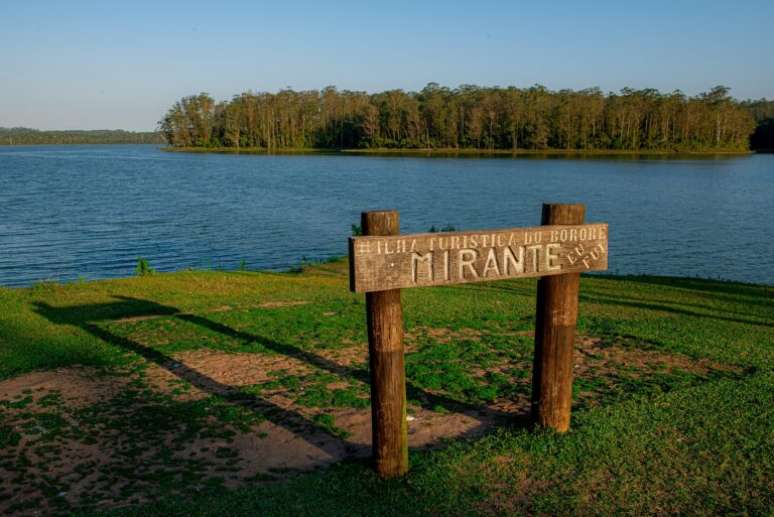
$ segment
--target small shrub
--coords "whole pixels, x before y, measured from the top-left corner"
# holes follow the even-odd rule
[[[363,234],[362,226],[357,224],[352,224],[351,226],[351,230],[352,236],[362,236]]]
[[[142,257],[138,257],[137,264],[135,268],[135,272],[137,276],[144,276],[151,275],[155,273],[154,269],[150,267],[148,260]]]
[[[429,233],[446,232],[452,232],[457,231],[455,227],[452,225],[447,225],[439,229],[434,225],[433,224],[428,231]]]

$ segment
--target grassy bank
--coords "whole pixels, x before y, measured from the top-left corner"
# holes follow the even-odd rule
[[[524,428],[530,385],[535,281],[526,280],[404,291],[413,471],[403,480],[379,483],[367,467],[368,378],[363,297],[348,292],[343,262],[308,267],[303,273],[185,272],[116,280],[0,290],[0,478],[0,511],[5,513],[82,511],[145,515],[313,515],[452,514],[767,513],[774,503],[774,317],[774,297],[768,287],[711,281],[652,277],[586,277],[582,278],[573,432],[563,437]]]
[[[171,152],[196,153],[245,154],[277,154],[281,155],[308,154],[366,155],[385,156],[488,157],[641,157],[685,157],[708,156],[739,156],[752,154],[752,151],[726,150],[691,151],[675,150],[653,150],[649,151],[568,149],[552,149],[534,150],[526,149],[506,150],[500,149],[438,148],[416,149],[379,148],[361,149],[333,149],[297,148],[277,149],[255,148],[211,147],[173,147],[169,146],[161,149]]]
[[[772,450],[774,443],[771,432],[774,375],[761,374],[739,381],[723,381],[585,412],[575,419],[576,431],[566,437],[510,429],[502,430],[475,443],[452,444],[446,451],[413,455],[414,471],[403,481],[381,483],[360,464],[343,465],[328,472],[308,475],[281,485],[248,488],[215,497],[205,495],[189,501],[166,501],[126,513],[130,515],[443,515],[513,515],[536,514],[553,515],[672,514],[713,515],[727,513],[765,515],[772,510]]]

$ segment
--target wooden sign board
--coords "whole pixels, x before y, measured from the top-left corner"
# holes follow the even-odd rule
[[[607,269],[608,224],[597,224],[542,226],[538,227],[464,232],[449,232],[386,236],[362,236],[349,238],[350,289],[355,292],[370,292],[404,288],[487,281],[510,278],[547,276]]]

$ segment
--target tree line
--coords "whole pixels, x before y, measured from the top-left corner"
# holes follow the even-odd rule
[[[322,90],[295,91],[287,88],[274,93],[248,91],[223,102],[217,102],[207,93],[185,97],[173,105],[159,123],[159,129],[167,143],[176,147],[262,148],[268,150],[299,148],[321,148],[326,149],[413,148],[504,150],[577,150],[739,151],[748,149],[750,136],[757,125],[750,107],[732,98],[727,87],[719,86],[697,96],[688,96],[681,92],[662,93],[654,89],[624,89],[617,93],[604,94],[599,88],[553,91],[539,85],[528,88],[463,86],[452,89],[431,83],[419,92],[392,90],[372,94],[329,87]]]
[[[742,103],[746,109],[750,112],[755,120],[757,125],[754,132],[750,138],[750,145],[752,149],[773,152],[774,150],[774,102],[764,99],[758,100],[749,100]]]
[[[0,127],[0,145],[33,145],[56,144],[154,144],[165,143],[162,135],[157,132],[134,132],[119,130],[77,130],[43,131],[34,129],[18,127],[14,128],[6,128]]]

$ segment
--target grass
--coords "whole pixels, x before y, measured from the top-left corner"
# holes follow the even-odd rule
[[[259,441],[277,424],[293,432],[347,442],[353,429],[339,422],[340,415],[368,411],[368,394],[363,297],[347,292],[344,262],[312,265],[297,273],[187,272],[64,285],[44,283],[28,289],[0,289],[0,379],[12,384],[28,373],[72,367],[87,368],[89,380],[105,392],[76,405],[59,386],[20,388],[0,400],[0,473],[11,481],[0,489],[6,512],[23,513],[36,506],[52,513],[105,511],[133,515],[230,515],[535,514],[768,513],[774,505],[774,298],[770,287],[706,280],[651,277],[583,276],[572,433],[564,436],[527,430],[515,419],[478,439],[449,441],[442,449],[411,452],[412,472],[403,479],[386,483],[376,480],[364,460],[352,459],[316,472],[290,475],[278,471],[244,476],[245,452],[236,445],[247,436]],[[525,400],[530,390],[535,281],[525,280],[403,291],[408,352],[406,360],[410,411],[450,415],[475,408],[501,409],[510,401]],[[206,373],[206,361],[234,357],[252,373],[238,383],[225,383]],[[71,458],[65,454],[73,444],[113,451],[108,456]],[[69,468],[67,477],[46,473]],[[13,486],[30,497],[15,497]]]
[[[772,454],[774,438],[771,432],[774,377],[768,372],[740,381],[721,381],[685,390],[635,400],[577,415],[574,432],[566,436],[505,429],[474,443],[457,443],[444,450],[412,455],[413,471],[406,479],[386,483],[378,481],[364,466],[353,462],[277,485],[251,487],[216,497],[206,495],[187,501],[162,502],[124,513],[128,515],[371,515],[564,514],[656,514],[679,513],[711,515],[720,513],[767,514],[772,508]]]

